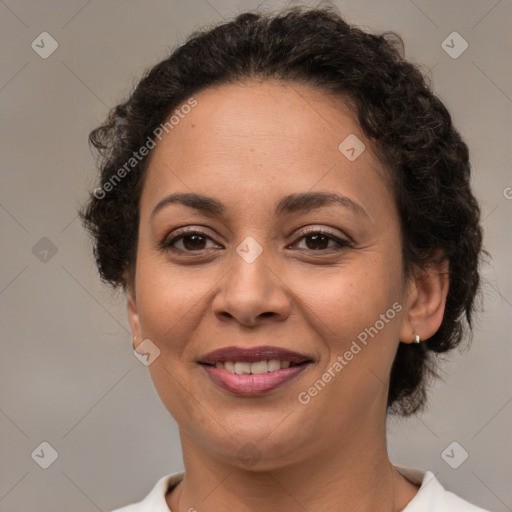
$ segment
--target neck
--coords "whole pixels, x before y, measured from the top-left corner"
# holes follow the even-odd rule
[[[185,478],[175,491],[167,495],[167,502],[172,512],[183,512],[196,509],[211,512],[230,510],[248,511],[263,510],[268,512],[284,510],[302,512],[306,510],[326,511],[331,510],[358,512],[395,512],[403,509],[417,491],[417,487],[409,482],[392,467],[387,454],[384,429],[377,442],[369,443],[367,436],[350,437],[350,442],[340,442],[335,449],[324,450],[273,469],[259,471],[230,464],[205,454],[186,433],[181,432],[185,470]]]

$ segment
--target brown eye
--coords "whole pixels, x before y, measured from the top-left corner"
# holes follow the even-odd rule
[[[342,239],[327,231],[318,230],[303,233],[297,241],[304,240],[305,244],[305,249],[313,251],[323,251],[331,249],[338,250],[347,247],[352,247],[351,243],[347,240]],[[329,246],[332,241],[335,244]]]
[[[161,246],[162,250],[172,249],[180,252],[198,252],[207,249],[207,242],[212,240],[211,238],[201,232],[195,231],[190,231],[188,232],[184,232],[170,239],[163,242]]]
[[[194,234],[190,235],[182,236],[183,245],[187,250],[191,250],[204,249],[205,242],[205,238],[200,235]]]
[[[327,236],[319,234],[309,235],[305,237],[307,247],[310,249],[324,249],[328,248],[328,245],[330,240]]]

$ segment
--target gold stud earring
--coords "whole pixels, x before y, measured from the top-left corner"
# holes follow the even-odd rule
[[[416,333],[415,338],[414,337],[413,343],[417,344],[421,343],[421,339],[418,333]]]

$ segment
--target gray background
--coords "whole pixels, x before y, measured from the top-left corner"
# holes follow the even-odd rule
[[[1,349],[0,368],[0,511],[59,511],[90,512],[106,510],[143,498],[160,476],[183,468],[176,425],[155,394],[147,369],[133,356],[122,296],[113,294],[98,281],[86,237],[75,214],[95,179],[94,161],[87,146],[87,133],[105,117],[108,108],[125,97],[143,70],[166,56],[170,47],[181,41],[195,28],[255,7],[285,6],[284,2],[208,0],[170,1],[85,0],[36,2],[8,0],[0,2],[1,74],[0,78],[1,150],[0,222],[2,241],[0,280]],[[511,234],[512,206],[512,176],[510,168],[512,89],[510,69],[512,5],[511,0],[414,0],[372,1],[340,0],[335,3],[347,19],[371,30],[396,30],[405,40],[407,57],[422,65],[472,151],[474,190],[482,205],[486,247],[494,257],[484,268],[483,302],[471,350],[453,353],[431,395],[430,410],[416,419],[389,421],[390,454],[394,462],[433,471],[445,486],[476,504],[498,511],[512,510],[512,453],[510,437],[512,413],[510,321],[512,310]],[[30,46],[42,31],[49,32],[60,46],[48,59],[42,59]],[[470,456],[458,469],[452,469],[440,455],[451,442],[457,441]],[[457,60],[447,55],[440,43],[457,30],[470,46]],[[47,469],[42,469],[30,455],[45,440],[58,452],[58,459]],[[461,448],[455,448],[452,459],[462,456]]]

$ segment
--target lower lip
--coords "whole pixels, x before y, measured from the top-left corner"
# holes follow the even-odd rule
[[[240,375],[232,373],[226,370],[207,365],[201,365],[205,370],[213,382],[222,388],[236,395],[251,396],[261,395],[269,392],[281,386],[295,377],[309,366],[309,362],[300,365],[261,374],[250,374]]]

